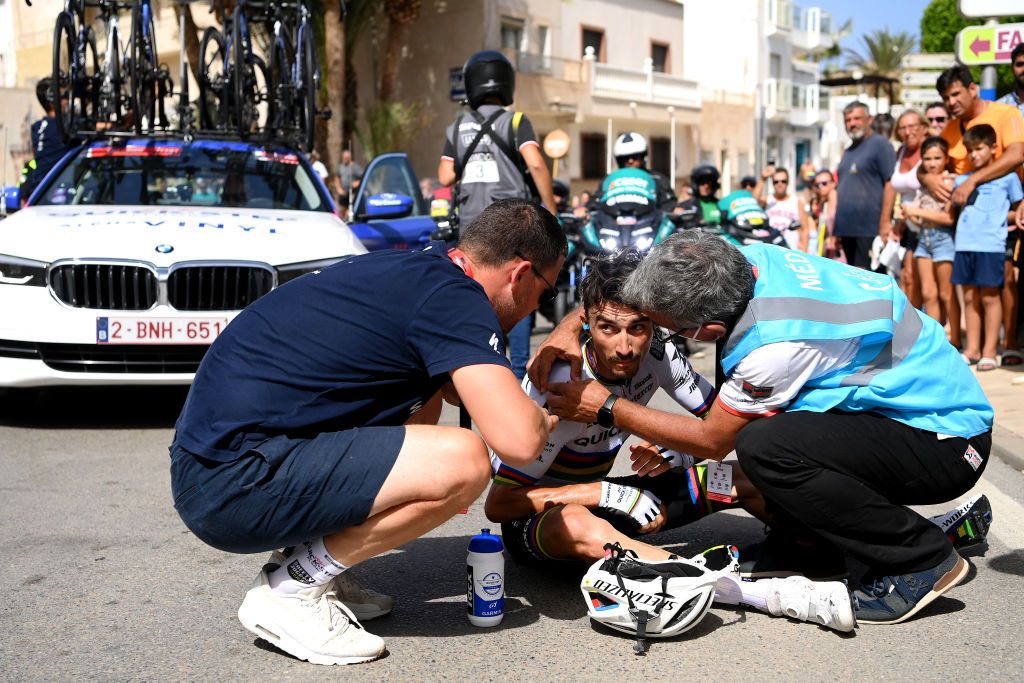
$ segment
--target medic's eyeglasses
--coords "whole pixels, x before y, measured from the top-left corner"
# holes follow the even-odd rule
[[[528,258],[515,251],[515,256],[525,261],[530,262],[532,272],[545,283],[546,289],[540,295],[538,301],[538,305],[544,305],[553,301],[557,297],[559,292],[558,288],[548,281],[544,276]]]

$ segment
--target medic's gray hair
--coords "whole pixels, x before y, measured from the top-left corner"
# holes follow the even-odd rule
[[[721,321],[731,326],[744,311],[753,295],[754,278],[751,266],[739,250],[712,233],[696,228],[672,235],[654,248],[628,279],[621,293],[622,302],[639,310],[668,316],[679,326],[715,321]]]

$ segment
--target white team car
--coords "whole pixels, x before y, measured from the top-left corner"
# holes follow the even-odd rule
[[[0,387],[119,384],[189,384],[207,348],[242,308],[284,282],[366,249],[334,211],[330,196],[304,157],[287,148],[238,142],[133,139],[92,141],[61,162],[33,194],[31,204],[0,223]]]

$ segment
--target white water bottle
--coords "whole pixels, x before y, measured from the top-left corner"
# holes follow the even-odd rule
[[[503,545],[500,537],[491,533],[486,527],[470,541],[467,559],[467,611],[469,620],[474,626],[487,627],[496,626],[501,622],[504,612],[504,568]]]

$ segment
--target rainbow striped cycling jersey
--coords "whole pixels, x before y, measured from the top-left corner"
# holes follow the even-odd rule
[[[561,421],[536,459],[525,467],[514,468],[504,464],[496,454],[490,454],[495,483],[520,486],[538,485],[553,486],[600,481],[607,475],[621,446],[630,434],[617,427],[606,428],[594,423]],[[653,339],[649,352],[640,364],[637,375],[621,384],[604,384],[613,393],[631,402],[646,405],[660,386],[681,406],[698,418],[706,415],[715,397],[715,390],[709,381],[694,371],[686,357],[671,344],[667,346]],[[554,364],[549,381],[553,383],[570,381],[570,364],[561,361]],[[522,387],[537,404],[546,406],[547,394],[541,394],[526,377]],[[586,344],[584,344],[583,379],[599,379],[587,361]]]

